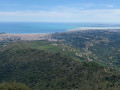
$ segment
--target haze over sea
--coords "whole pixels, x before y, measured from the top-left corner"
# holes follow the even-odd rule
[[[50,23],[46,22],[48,23],[43,22],[45,23],[35,22],[0,22],[0,32],[13,33],[48,33],[61,32],[65,32],[69,30],[71,30],[83,28],[98,28],[113,29],[120,29],[120,24],[116,24],[108,23],[110,24],[106,23],[52,23],[54,22]]]

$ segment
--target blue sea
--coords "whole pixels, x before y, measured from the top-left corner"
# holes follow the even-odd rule
[[[47,23],[43,22],[45,23],[35,22],[0,22],[0,32],[13,33],[48,33],[61,32],[65,32],[69,30],[83,28],[83,27],[86,28],[95,28],[93,27],[98,28],[107,28],[111,29],[109,28],[113,29],[111,28],[116,29],[120,29],[120,24],[115,24],[111,23],[107,24],[109,23]]]

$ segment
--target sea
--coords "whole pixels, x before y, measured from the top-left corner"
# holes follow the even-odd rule
[[[120,23],[115,24],[117,23],[81,23],[83,22],[79,23],[75,23],[69,22],[70,23],[61,22],[57,23],[59,22],[53,22],[55,23],[51,22],[47,23],[49,22],[0,22],[0,33],[4,32],[5,33],[52,33],[61,32],[65,32],[70,30],[74,30],[84,28],[98,28],[113,29],[120,29]]]

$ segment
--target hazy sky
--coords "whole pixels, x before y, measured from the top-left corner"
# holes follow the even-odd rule
[[[5,22],[11,21],[12,22],[49,22],[117,22],[115,23],[120,22],[120,0],[0,0],[0,22],[4,21]]]

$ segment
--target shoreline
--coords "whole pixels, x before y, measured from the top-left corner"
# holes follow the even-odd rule
[[[56,40],[51,38],[51,35],[55,33],[1,33],[0,36],[0,41],[5,41],[3,40],[7,41],[5,40],[16,41],[23,40],[27,41],[40,40],[57,41]],[[120,29],[107,29],[103,28],[105,29],[95,28],[81,28],[79,29],[75,29],[69,30],[65,32],[58,32],[61,33],[68,33],[72,32],[87,31],[96,31],[94,30],[98,31],[97,30],[101,31],[99,30],[103,31],[118,32],[120,32]]]
[[[103,28],[89,27],[80,27],[82,28],[70,29],[69,29],[63,32],[55,32],[41,33],[10,33],[4,32],[0,32],[0,35],[6,35],[4,34],[15,35],[29,35],[27,34],[32,35],[36,35],[41,34],[46,35],[56,33],[60,33],[69,32],[74,31],[72,32],[76,31],[80,31],[91,30],[91,31],[94,30],[112,30],[110,31],[120,30],[120,27],[118,28],[119,27],[115,28]]]
[[[30,34],[32,33],[28,33],[24,34],[20,33],[14,34],[6,33],[4,34],[0,34],[0,40],[5,40],[9,39],[14,40],[44,40],[49,39],[50,35],[51,34],[46,33],[48,34],[44,33],[34,33]]]
[[[68,30],[66,31],[68,32],[81,31],[88,31],[92,30],[90,31],[95,30],[106,30],[109,31],[107,30],[114,31],[120,30],[120,28],[99,28],[89,27],[91,28],[87,27],[89,28],[83,27],[81,28]]]

